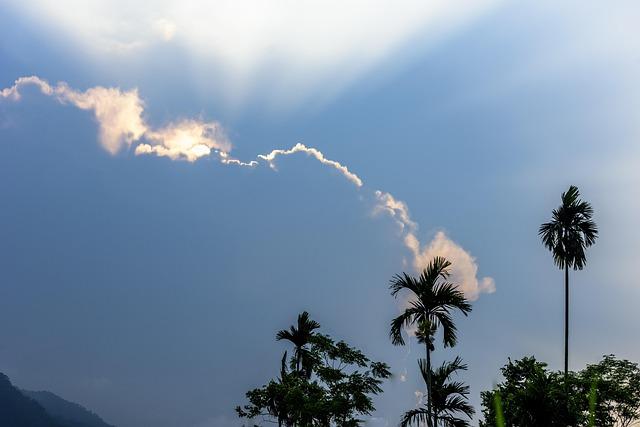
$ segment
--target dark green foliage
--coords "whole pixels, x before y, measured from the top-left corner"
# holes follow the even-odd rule
[[[455,381],[450,378],[458,372],[467,370],[467,365],[463,363],[461,358],[457,357],[451,362],[445,362],[436,369],[431,371],[432,391],[432,408],[434,424],[446,427],[466,427],[470,425],[468,420],[459,416],[463,415],[470,419],[475,412],[473,408],[468,401],[469,387],[460,381]],[[401,427],[413,425],[417,426],[427,424],[429,411],[426,406],[411,410],[405,413],[401,421]],[[426,360],[420,359],[419,365],[425,384],[428,378]]]
[[[585,249],[594,244],[598,234],[597,227],[592,219],[593,210],[590,204],[580,199],[580,195],[577,187],[571,185],[567,192],[561,195],[562,205],[552,211],[552,220],[540,226],[539,233],[545,246],[551,251],[556,265],[562,269],[566,266],[576,270],[583,269],[586,263]]]
[[[373,362],[360,351],[341,341],[336,342],[329,336],[313,332],[320,327],[316,322],[310,321],[306,312],[299,316],[298,327],[278,334],[278,339],[289,339],[296,346],[294,354],[289,361],[290,370],[287,366],[287,352],[283,355],[280,378],[270,381],[267,385],[250,391],[246,394],[249,404],[235,408],[240,417],[264,421],[276,422],[282,426],[356,426],[361,424],[359,417],[371,414],[374,409],[372,397],[382,392],[381,385],[383,380],[390,377],[389,368],[385,363]],[[305,330],[305,338],[296,342],[283,335],[290,332],[292,337],[297,336],[301,330]],[[313,325],[312,329],[302,325]]]
[[[23,390],[22,393],[34,400],[41,405],[52,418],[67,427],[113,427],[102,420],[99,416],[94,413],[75,403],[66,400],[48,391],[27,391]]]
[[[594,391],[594,426],[610,426],[629,427],[640,420],[640,370],[637,364],[626,360],[618,360],[612,355],[607,355],[597,364],[587,366],[580,374],[583,394],[590,391],[590,386]]]
[[[572,426],[629,427],[640,420],[640,371],[637,364],[624,360],[618,360],[611,356],[606,356],[600,363],[588,366],[583,371],[569,374],[565,384],[564,376],[556,372],[551,372],[546,369],[546,364],[527,357],[515,362],[509,362],[502,370],[504,381],[496,386],[492,391],[481,392],[484,419],[479,426],[498,426],[503,419],[505,427],[535,427],[539,426],[560,427]],[[497,410],[496,402],[500,402],[502,413]]]
[[[495,426],[498,415],[496,411],[496,394],[499,394],[503,412],[504,426],[509,427],[537,427],[541,426],[556,427],[576,426],[582,419],[581,411],[583,396],[579,392],[579,385],[574,375],[570,374],[568,378],[569,403],[566,399],[564,376],[551,372],[546,369],[547,364],[537,361],[532,357],[526,357],[515,362],[510,361],[502,370],[504,381],[491,391],[481,392],[484,420],[479,426]]]
[[[311,368],[314,363],[313,356],[306,347],[315,335],[314,331],[320,327],[320,324],[310,319],[309,314],[305,311],[298,316],[297,323],[297,327],[292,325],[289,330],[281,330],[276,335],[276,340],[288,340],[295,346],[291,369],[294,369],[299,372],[303,372],[308,378],[311,374]]]
[[[15,427],[68,427],[59,424],[49,416],[45,409],[36,402],[23,394],[22,392],[12,385],[8,377],[0,373],[0,426]]]
[[[407,290],[412,293],[408,308],[399,316],[391,322],[390,337],[394,345],[404,345],[402,334],[403,327],[415,325],[429,325],[430,329],[436,330],[441,326],[443,331],[443,343],[445,347],[453,347],[457,341],[457,329],[452,318],[452,312],[459,309],[465,316],[471,311],[471,307],[464,295],[456,286],[448,281],[450,275],[449,270],[451,263],[442,257],[435,257],[423,271],[420,277],[416,278],[404,273],[393,278],[390,285],[391,293],[395,298],[403,290]]]
[[[435,335],[437,331],[436,324],[429,322],[430,321],[421,320],[418,325],[416,329],[415,335],[417,340],[419,344],[422,344],[428,347],[429,351],[433,352],[435,349]]]

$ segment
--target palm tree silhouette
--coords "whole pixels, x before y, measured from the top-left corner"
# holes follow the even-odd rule
[[[406,273],[394,276],[390,285],[391,293],[395,298],[401,290],[408,290],[413,294],[405,311],[391,322],[390,337],[394,345],[404,345],[402,334],[402,328],[414,325],[418,326],[418,336],[421,342],[425,344],[426,352],[426,359],[425,363],[427,392],[427,425],[433,427],[431,367],[431,353],[434,349],[432,336],[442,326],[444,347],[453,347],[457,341],[457,329],[452,318],[452,311],[459,310],[466,316],[472,309],[464,295],[456,286],[448,281],[450,275],[449,268],[452,264],[443,257],[435,257],[427,266],[418,278],[410,276]]]
[[[297,327],[292,325],[289,330],[282,330],[277,333],[276,340],[287,340],[294,344],[295,348],[294,352],[295,368],[297,373],[310,377],[312,369],[312,354],[306,347],[313,339],[315,335],[314,331],[320,327],[319,323],[310,319],[308,312],[305,311],[298,316],[297,323]]]
[[[565,307],[564,374],[566,381],[568,370],[569,311],[569,268],[576,270],[582,270],[586,263],[585,249],[594,244],[598,234],[597,226],[592,219],[593,210],[590,204],[580,199],[580,194],[578,188],[572,185],[561,197],[562,204],[552,211],[552,220],[539,226],[539,234],[545,247],[551,251],[555,264],[565,271]]]
[[[467,365],[463,363],[461,357],[457,357],[451,362],[445,362],[433,372],[429,370],[425,359],[418,360],[423,379],[427,382],[430,376],[432,383],[432,400],[433,422],[434,426],[442,425],[448,427],[466,427],[470,425],[468,420],[459,417],[460,412],[471,419],[475,412],[472,406],[468,403],[469,386],[460,381],[451,381],[452,374],[467,370]],[[401,427],[424,424],[429,416],[429,410],[423,406],[406,412],[401,421]]]

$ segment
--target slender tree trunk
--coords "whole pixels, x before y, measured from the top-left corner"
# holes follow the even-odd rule
[[[565,263],[565,322],[564,363],[564,372],[565,386],[567,382],[568,370],[568,359],[569,349],[568,351],[569,343],[569,271],[568,264]]]
[[[430,354],[431,352],[429,346],[429,338],[427,335],[426,351],[427,373],[427,403],[428,423],[428,427],[435,427],[433,424],[432,413],[431,390],[431,361]]]

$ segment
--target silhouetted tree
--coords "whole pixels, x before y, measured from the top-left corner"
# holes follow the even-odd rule
[[[428,373],[425,359],[418,360],[422,376],[425,382],[430,378],[432,382],[432,399],[433,425],[447,427],[466,427],[470,425],[468,420],[458,417],[461,413],[470,419],[475,411],[468,401],[469,387],[462,382],[450,380],[453,374],[467,370],[467,365],[462,363],[462,358],[457,357],[451,362],[445,362],[433,372]],[[401,421],[401,426],[406,427],[412,425],[426,424],[429,417],[429,410],[425,406],[406,412]]]
[[[276,340],[287,340],[294,344],[295,348],[293,361],[296,371],[300,374],[305,374],[308,378],[311,374],[310,369],[313,363],[311,359],[312,356],[307,347],[311,342],[315,334],[314,331],[320,327],[320,324],[309,318],[309,314],[305,311],[298,316],[297,323],[297,327],[292,325],[289,330],[282,330],[277,333]]]
[[[594,424],[598,426],[608,426],[629,427],[640,421],[640,371],[638,364],[625,360],[616,359],[614,355],[606,355],[599,363],[587,366],[579,375],[582,385],[582,394],[587,394],[591,387],[595,392]]]
[[[590,204],[580,199],[580,194],[577,187],[572,186],[561,196],[562,204],[552,211],[552,221],[540,225],[539,234],[544,244],[552,253],[555,264],[565,271],[565,327],[564,372],[566,377],[568,373],[569,305],[569,268],[576,270],[582,270],[586,263],[585,249],[594,244],[598,234],[597,227],[592,218],[593,210]]]
[[[305,344],[302,340],[296,342],[288,338],[294,345],[297,352],[288,360],[292,370],[287,369],[287,353],[282,357],[280,377],[264,386],[245,393],[250,403],[235,409],[240,417],[252,419],[262,417],[267,421],[277,421],[280,426],[328,427],[332,425],[347,426],[358,426],[362,422],[358,417],[371,414],[374,410],[372,397],[382,392],[381,385],[383,380],[390,377],[389,367],[384,363],[371,361],[360,351],[341,341],[336,342],[328,336],[314,332],[320,325],[316,322],[311,321],[305,312],[299,316],[298,327],[286,332],[294,336],[301,331],[307,331]],[[307,364],[303,373],[298,366]]]
[[[481,427],[496,426],[500,415],[504,427],[535,427],[539,426],[562,427],[570,426],[581,427],[630,427],[640,421],[640,370],[637,364],[629,361],[616,359],[613,355],[607,355],[597,364],[589,365],[583,370],[577,373],[569,372],[566,381],[563,372],[549,372],[545,364],[530,356],[514,362],[510,361],[502,369],[504,380],[492,390],[481,392],[484,420],[479,423]],[[500,399],[500,414],[495,404]],[[570,391],[567,404],[565,388]]]
[[[454,284],[449,282],[451,263],[442,257],[435,257],[417,278],[404,273],[393,277],[390,284],[391,294],[395,297],[403,290],[408,290],[412,294],[405,311],[391,322],[390,337],[394,345],[404,345],[402,329],[413,325],[417,327],[426,349],[427,414],[426,419],[428,425],[433,427],[433,419],[431,389],[431,353],[434,347],[432,337],[440,326],[443,332],[443,347],[453,347],[457,341],[457,329],[453,321],[452,312],[457,309],[466,316],[471,310],[471,306],[463,294]]]
[[[484,421],[480,421],[480,427],[495,426],[498,418],[495,402],[498,397],[501,403],[502,417],[505,427],[556,427],[579,426],[585,425],[588,406],[588,395],[580,393],[581,387],[579,379],[572,373],[568,374],[566,384],[563,375],[548,371],[545,363],[539,362],[533,357],[527,357],[514,362],[510,361],[501,369],[504,381],[500,383],[491,391],[485,391],[481,393]],[[566,399],[566,387],[570,390],[568,403]]]

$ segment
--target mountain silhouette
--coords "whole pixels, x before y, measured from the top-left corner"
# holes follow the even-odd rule
[[[54,420],[39,403],[24,395],[20,390],[13,386],[8,377],[0,372],[0,426],[15,427],[68,427]]]
[[[114,427],[107,423],[96,414],[76,403],[68,401],[48,391],[29,391],[23,390],[22,393],[40,404],[53,419],[65,427]]]

